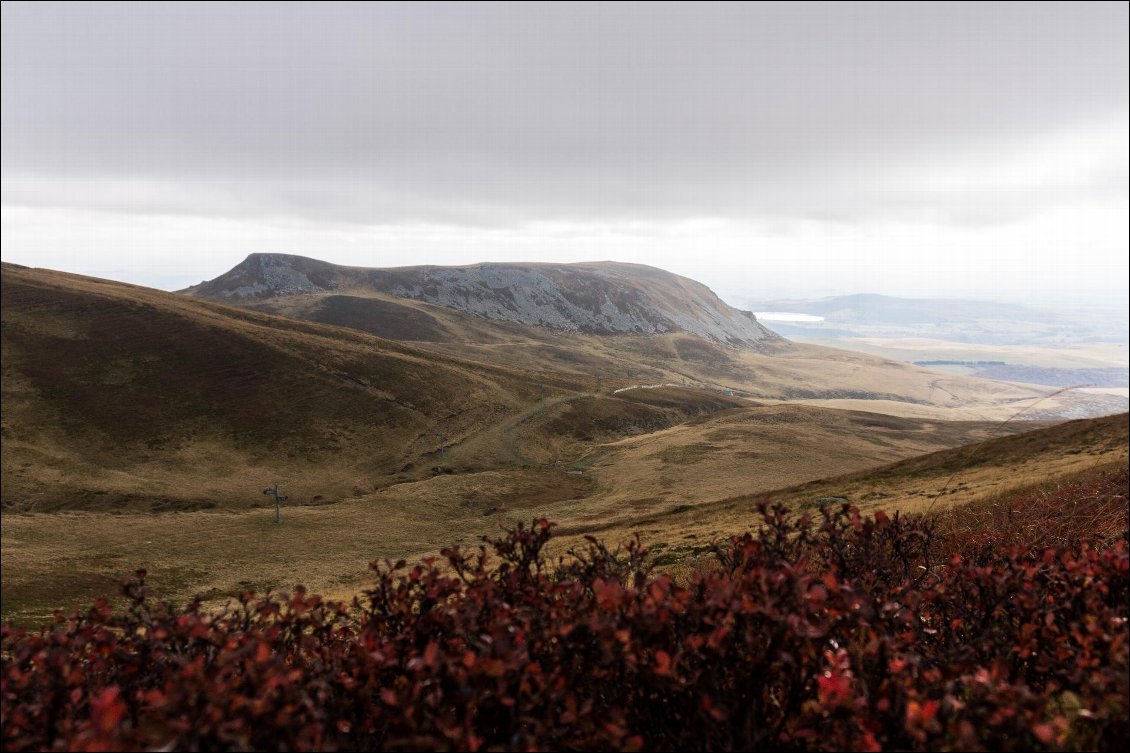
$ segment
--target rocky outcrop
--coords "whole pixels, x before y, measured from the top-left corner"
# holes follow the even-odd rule
[[[334,265],[304,257],[281,254],[251,254],[241,263],[220,277],[180,291],[197,297],[236,302],[246,300],[285,295],[324,292],[337,289],[337,269]]]
[[[336,291],[340,294],[381,294],[455,309],[487,319],[586,334],[659,334],[679,331],[734,346],[758,346],[781,339],[761,325],[751,313],[732,308],[701,283],[649,266],[608,262],[571,264],[513,264],[491,263],[460,267],[430,266],[376,269],[337,266],[302,257],[276,254],[253,254],[227,274],[184,291],[191,295],[236,303],[278,296]]]

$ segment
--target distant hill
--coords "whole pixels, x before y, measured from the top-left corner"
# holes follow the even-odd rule
[[[915,299],[872,294],[857,294],[816,299],[751,300],[746,304],[756,312],[787,312],[822,317],[823,321],[767,321],[766,326],[787,337],[834,339],[846,337],[914,337],[983,344],[1058,344],[1074,342],[1127,342],[1126,311],[1079,307],[1057,311],[1013,303],[960,299]]]
[[[1040,394],[953,374],[942,379],[926,370],[812,344],[802,345],[772,333],[750,313],[727,305],[702,284],[653,267],[609,262],[570,264],[483,264],[461,267],[424,266],[383,269],[340,266],[304,257],[276,254],[253,254],[225,274],[182,291],[188,295],[296,319],[336,325],[414,344],[433,351],[510,368],[531,368],[638,384],[672,383],[704,387],[741,397],[829,401],[887,401],[883,410],[902,404],[976,409],[953,418],[988,418],[1004,411],[1011,415],[1015,400],[1036,400]],[[1124,398],[1070,394],[1055,402],[1040,405],[1043,417],[1100,415],[1125,409]],[[863,310],[871,306],[901,314],[904,320],[936,314],[929,306],[917,315],[904,310],[918,302],[877,296],[847,296],[838,303],[830,299],[822,310]],[[939,326],[937,325],[844,325],[859,328]],[[774,320],[770,326],[789,332]]]
[[[391,319],[401,339],[432,339],[442,333],[431,315],[396,303],[398,299],[428,303],[486,319],[567,332],[602,335],[686,333],[728,345],[761,348],[780,340],[750,313],[730,307],[703,284],[650,266],[609,262],[568,264],[488,263],[457,267],[420,266],[382,269],[339,266],[304,257],[281,254],[253,254],[226,274],[181,291],[194,297],[251,306],[282,297],[323,294],[317,309],[307,312],[308,318],[355,327],[368,319]]]
[[[968,322],[984,319],[1013,319],[1054,324],[1058,319],[1052,314],[1016,304],[958,299],[915,299],[872,294],[854,294],[817,299],[785,300],[761,302],[757,304],[759,310],[774,311],[789,311],[825,317],[830,322],[849,324],[914,324]]]

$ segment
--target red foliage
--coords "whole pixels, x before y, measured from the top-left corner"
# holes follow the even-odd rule
[[[1021,547],[1034,553],[1049,547],[1079,548],[1085,541],[1101,547],[1125,538],[1130,470],[1125,465],[1116,470],[1095,475],[1064,485],[1052,482],[1046,482],[1020,494],[1006,494],[993,501],[961,506],[941,516],[941,530],[945,531],[952,546],[969,558],[992,557],[994,552],[1004,547]]]
[[[999,550],[940,562],[935,525],[926,519],[861,515],[848,507],[817,522],[791,521],[782,509],[764,509],[761,531],[734,538],[717,550],[720,566],[682,586],[648,570],[646,551],[636,544],[611,552],[594,540],[574,557],[549,563],[543,553],[552,525],[540,520],[476,551],[444,550],[445,564],[374,563],[375,585],[354,605],[328,602],[299,588],[293,596],[259,599],[248,593],[221,615],[148,603],[142,571],[122,585],[132,607],[116,617],[103,602],[36,634],[11,626],[3,628],[2,735],[4,750],[281,749],[742,749],[846,750],[915,749],[1124,749],[1127,744],[1130,560],[1124,540],[1104,549]]]

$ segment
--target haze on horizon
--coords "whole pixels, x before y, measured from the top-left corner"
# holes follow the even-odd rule
[[[48,4],[4,2],[2,10],[2,239],[4,260],[174,289],[216,276],[253,252],[286,252],[360,266],[609,259],[650,264],[700,280],[728,298],[764,299],[859,293],[1126,305],[1128,269],[1128,4],[1121,3],[584,4]]]

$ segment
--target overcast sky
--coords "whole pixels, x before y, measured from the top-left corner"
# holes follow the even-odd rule
[[[861,292],[1065,300],[1126,299],[1128,244],[1128,3],[627,5],[607,4],[60,4],[2,3],[2,258],[173,289],[216,276],[252,252],[290,252],[366,267],[516,260],[574,261],[608,259],[649,263],[702,280],[731,299]]]

